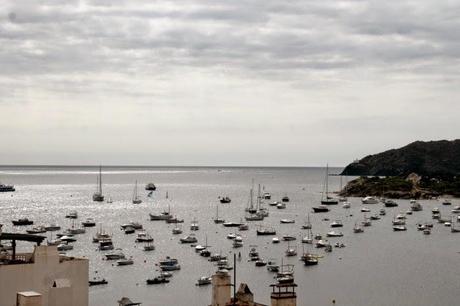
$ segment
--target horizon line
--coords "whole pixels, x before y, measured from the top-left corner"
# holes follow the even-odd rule
[[[99,164],[1,164],[0,167],[63,167],[67,167],[71,168],[80,167],[126,167],[124,168],[133,167],[141,167],[164,168],[324,168],[327,166],[306,166],[280,165],[256,165],[252,166],[246,165],[128,165],[105,164],[107,165]],[[343,168],[347,166],[330,166],[329,164],[328,168]]]

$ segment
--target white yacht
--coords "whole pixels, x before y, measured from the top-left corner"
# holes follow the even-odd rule
[[[364,204],[377,204],[379,203],[378,199],[372,196],[368,196],[361,199],[361,202]]]

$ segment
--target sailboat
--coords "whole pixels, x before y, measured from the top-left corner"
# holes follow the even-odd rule
[[[218,205],[216,205],[216,216],[213,220],[215,224],[220,224],[225,222],[225,220],[223,219],[219,219],[219,216]]]
[[[97,191],[93,194],[93,201],[99,202],[103,202],[104,201],[104,197],[102,193],[102,182],[101,165],[99,168],[98,185]]]
[[[337,205],[339,200],[332,197],[329,196],[328,185],[328,179],[329,175],[328,166],[327,164],[326,170],[325,183],[323,191],[321,200],[321,204],[326,205]]]
[[[132,203],[134,204],[138,204],[142,203],[142,200],[138,197],[137,186],[137,181],[136,179],[135,184],[133,195]]]
[[[311,215],[307,214],[307,220],[305,224],[303,226],[302,224],[302,229],[311,229],[312,227],[312,225],[310,221],[310,216]]]

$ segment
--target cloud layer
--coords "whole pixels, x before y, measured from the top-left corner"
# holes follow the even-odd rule
[[[100,0],[94,1],[23,0],[0,2],[0,128],[0,136],[4,140],[0,154],[3,163],[84,163],[278,165],[344,164],[353,158],[419,139],[457,138],[460,125],[459,121],[460,23],[460,3],[453,1],[368,1],[364,0],[332,1],[215,0],[147,1]]]

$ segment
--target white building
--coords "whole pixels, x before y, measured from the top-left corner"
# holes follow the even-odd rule
[[[22,234],[0,233],[0,240],[11,240],[13,247],[12,253],[4,254],[0,255],[0,305],[5,306],[16,306],[18,292],[34,292],[40,294],[42,306],[88,306],[88,279],[89,263],[87,259],[83,259],[63,256],[59,256],[56,246],[39,246],[44,237],[39,236]],[[16,254],[16,241],[28,241],[37,243],[33,253]]]

